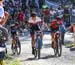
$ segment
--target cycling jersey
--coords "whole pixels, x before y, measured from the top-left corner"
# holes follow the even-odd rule
[[[13,27],[11,27],[11,33],[12,37],[17,34],[17,29]]]
[[[35,21],[32,20],[32,17],[30,17],[28,23],[29,25],[30,23],[30,29],[31,29],[30,33],[33,34],[34,34],[34,31],[36,31],[40,30],[40,26],[42,25],[40,25],[42,22],[42,20],[38,17],[37,16]]]
[[[59,30],[59,25],[62,25],[62,22],[60,20],[58,24],[57,21],[58,20],[53,20],[51,23],[51,31],[54,32],[58,30]]]
[[[4,16],[4,9],[1,5],[0,7],[0,17],[3,18]]]

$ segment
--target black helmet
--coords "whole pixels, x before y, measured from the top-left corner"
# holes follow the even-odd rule
[[[36,12],[32,12],[31,15],[31,17],[36,17],[37,13]]]

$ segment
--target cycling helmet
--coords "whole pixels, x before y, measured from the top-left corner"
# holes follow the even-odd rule
[[[36,12],[32,12],[31,15],[31,17],[36,17],[37,13]]]

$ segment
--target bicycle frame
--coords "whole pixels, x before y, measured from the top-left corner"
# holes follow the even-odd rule
[[[54,35],[54,52],[56,57],[58,53],[59,58],[61,55],[62,51],[61,38],[61,32],[60,31],[56,31]]]
[[[18,35],[15,35],[12,41],[12,51],[15,55],[16,51],[18,55],[19,55],[21,51],[21,47],[20,42],[17,36]],[[18,52],[18,50],[19,50],[19,51]]]
[[[12,40],[13,45],[16,47],[18,38],[17,35],[14,35],[14,36]]]
[[[60,31],[56,31],[54,35],[55,40],[59,38],[61,39],[61,35]]]
[[[42,46],[42,37],[41,32],[36,32],[35,38],[36,36],[35,41],[35,54],[34,55],[36,59],[37,55],[39,60],[40,58],[40,54]]]
[[[40,50],[42,48],[42,33],[41,32],[39,32],[38,31],[35,33],[35,48],[38,49],[38,46]],[[38,41],[41,41],[38,43]],[[40,45],[39,44],[40,43]],[[39,47],[40,46],[40,47]]]

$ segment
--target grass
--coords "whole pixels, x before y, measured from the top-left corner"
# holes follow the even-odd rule
[[[18,60],[20,59],[17,59],[13,60],[15,59],[10,56],[8,55],[7,54],[3,61],[3,65],[21,65],[20,61]]]
[[[17,59],[13,61],[9,64],[7,65],[21,65],[20,61]]]
[[[12,60],[13,58],[7,54],[6,55],[4,59],[5,60]]]
[[[75,46],[75,43],[69,43],[67,44],[64,45],[69,48]]]

